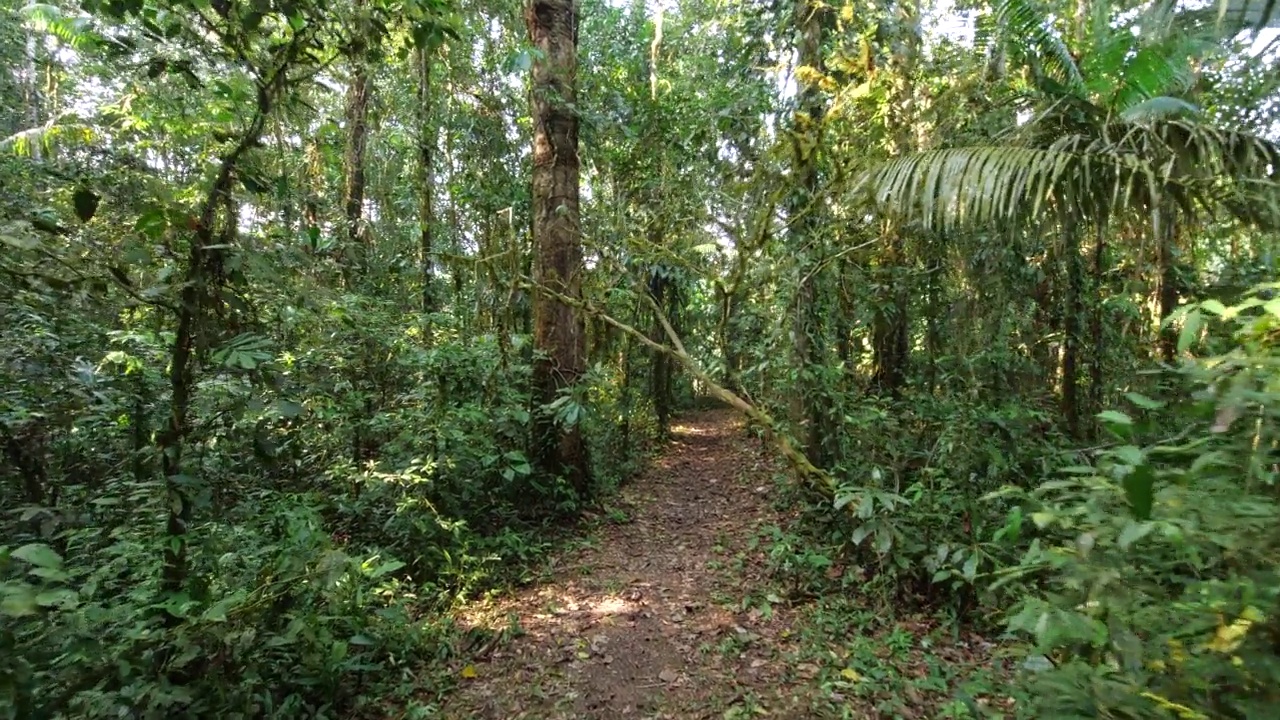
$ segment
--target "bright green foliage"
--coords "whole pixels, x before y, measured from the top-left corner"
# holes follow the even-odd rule
[[[823,639],[874,611],[908,608],[942,612],[985,633],[1008,628],[1038,717],[1269,717],[1277,699],[1276,496],[1277,286],[1280,216],[1280,54],[1269,40],[1239,33],[1241,19],[1166,2],[961,2],[975,26],[973,42],[940,33],[943,4],[911,0],[756,3],[721,0],[579,2],[575,112],[580,123],[582,295],[572,314],[586,335],[585,375],[547,404],[532,400],[534,258],[529,74],[543,58],[529,46],[523,3],[464,0],[84,0],[0,7],[0,469],[0,717],[385,717],[388,705],[431,702],[450,687],[446,667],[458,652],[447,610],[507,583],[526,580],[561,528],[630,476],[677,411],[708,394],[733,403],[802,476],[783,496],[801,507],[793,526],[772,532],[771,567],[791,593],[763,603],[813,603]],[[584,489],[537,469],[529,430],[545,418],[584,431],[592,478]],[[849,692],[895,713],[911,703],[832,674],[822,702],[837,717]],[[977,716],[977,704],[953,697],[946,716]]]
[[[1032,678],[1040,715],[1058,717],[1158,717],[1170,709],[1179,717],[1263,717],[1274,707],[1280,668],[1275,652],[1280,606],[1275,450],[1280,433],[1274,406],[1277,387],[1275,329],[1280,326],[1280,307],[1270,298],[1276,287],[1268,284],[1230,308],[1210,300],[1187,311],[1217,317],[1205,325],[1208,339],[1187,338],[1197,357],[1183,368],[1188,399],[1164,403],[1133,393],[1125,409],[1102,413],[1114,440],[1029,493],[1018,492],[1028,534],[1035,537],[1022,559],[1006,571],[1003,581],[1036,579],[1043,584],[1010,611],[1009,628],[1026,633],[1054,664]]]

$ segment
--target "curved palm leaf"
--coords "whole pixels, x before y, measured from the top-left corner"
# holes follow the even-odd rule
[[[1057,82],[1074,91],[1083,90],[1084,79],[1076,60],[1063,39],[1053,28],[1044,8],[1037,6],[1030,0],[998,0],[994,8],[996,25],[1004,42],[1012,44],[1015,52],[1024,61],[1038,67],[1042,75]]]
[[[1179,118],[1196,117],[1200,116],[1201,112],[1200,108],[1195,105],[1180,98],[1165,96],[1152,97],[1123,109],[1119,115],[1124,122],[1139,123]]]
[[[1152,211],[1167,201],[1176,203],[1187,213],[1220,209],[1245,222],[1269,225],[1272,218],[1280,218],[1280,147],[1255,135],[1180,121],[1152,123],[1113,123],[1101,129],[1099,137],[1069,134],[1044,147],[986,146],[938,150],[899,158],[865,173],[860,182],[878,205],[893,214],[929,225],[1003,223],[1018,224],[1036,219],[1049,201],[1067,205],[1072,215],[1083,221],[1102,219],[1126,210]]]

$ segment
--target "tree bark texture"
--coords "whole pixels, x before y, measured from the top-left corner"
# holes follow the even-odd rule
[[[533,161],[532,192],[533,199],[534,277],[538,284],[574,300],[580,299],[583,262],[579,218],[579,122],[576,109],[576,62],[578,27],[578,0],[533,0],[526,6],[526,20],[532,43],[540,52],[532,67]],[[533,368],[534,399],[545,406],[578,381],[585,368],[585,327],[578,310],[553,296],[539,295],[534,304],[534,346],[539,352]],[[558,427],[551,416],[537,412],[533,436],[535,462],[544,473],[563,476],[581,497],[588,492],[590,480],[587,450],[580,426]]]
[[[363,269],[367,263],[367,250],[361,243],[362,234],[361,229],[366,181],[365,159],[368,133],[368,106],[371,89],[367,48],[364,40],[360,39],[353,43],[351,51],[352,76],[347,90],[345,116],[347,134],[344,161],[345,175],[343,193],[343,205],[347,246],[344,251],[355,255],[357,267]],[[364,2],[358,2],[357,7],[363,7]]]
[[[795,188],[788,213],[790,222],[792,251],[801,259],[796,270],[799,276],[793,331],[793,353],[800,372],[800,392],[796,393],[793,414],[805,427],[804,453],[820,468],[827,464],[829,388],[821,387],[818,370],[823,360],[823,320],[818,283],[822,280],[818,271],[825,260],[825,245],[819,234],[822,225],[821,206],[816,203],[819,178],[816,151],[821,144],[822,124],[826,108],[820,90],[815,84],[802,81],[795,120],[796,145],[792,160]],[[822,45],[827,11],[822,4],[807,0],[797,3],[795,21],[799,36],[798,60],[800,65],[823,73]]]

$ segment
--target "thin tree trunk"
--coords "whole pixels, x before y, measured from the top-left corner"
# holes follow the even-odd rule
[[[194,383],[196,351],[196,335],[210,300],[210,285],[220,276],[223,249],[215,249],[218,208],[229,205],[231,188],[238,162],[260,136],[277,88],[265,87],[259,89],[256,113],[248,129],[235,148],[221,161],[219,171],[196,220],[177,312],[177,323],[171,348],[169,374],[171,405],[167,426],[157,437],[167,498],[166,542],[161,587],[165,592],[178,593],[185,583],[187,574],[187,530],[191,517],[191,498],[190,479],[184,474],[183,455]]]
[[[660,432],[665,436],[669,428],[672,406],[670,358],[666,353],[658,350],[651,350],[650,395],[658,422]],[[655,276],[650,279],[648,290],[653,307],[653,323],[651,333],[651,339],[658,343],[663,343],[665,335],[661,323],[668,296],[666,277]]]
[[[796,269],[799,279],[793,324],[793,352],[796,364],[800,369],[799,392],[795,393],[793,415],[805,428],[804,452],[819,468],[828,465],[826,456],[827,390],[816,380],[818,367],[822,361],[822,317],[819,299],[819,269],[824,261],[824,244],[819,236],[821,206],[816,198],[819,181],[816,150],[820,146],[825,103],[816,84],[802,82],[794,131],[798,138],[793,152],[792,167],[796,185],[788,213],[791,226],[791,248],[802,259]],[[796,25],[800,32],[799,65],[821,71],[823,67],[822,48],[826,10],[819,2],[805,0],[796,4]]]
[[[925,338],[927,360],[928,364],[925,371],[925,379],[928,392],[932,394],[937,387],[939,359],[942,353],[942,340],[941,317],[946,307],[943,296],[944,290],[942,274],[943,261],[940,250],[945,239],[938,237],[930,238],[934,256],[930,266],[926,294],[927,312]]]
[[[532,44],[540,52],[532,67],[533,161],[533,233],[536,252],[534,276],[537,283],[574,300],[580,299],[583,267],[579,219],[579,167],[578,144],[579,121],[575,105],[578,26],[578,0],[531,0],[525,13]],[[585,368],[585,330],[579,310],[551,296],[537,295],[534,305],[534,347],[541,352],[533,367],[534,399],[545,407],[578,381]],[[559,428],[548,413],[537,413],[534,425],[533,456],[543,474],[564,476],[581,497],[586,497],[590,483],[587,447],[579,424]]]
[[[1157,209],[1155,230],[1159,241],[1158,260],[1159,271],[1158,302],[1159,319],[1162,321],[1176,310],[1179,300],[1176,266],[1176,241],[1177,237],[1175,212],[1166,204],[1164,208]],[[1169,327],[1162,327],[1159,338],[1160,357],[1166,364],[1176,361],[1178,336],[1176,329]]]
[[[28,29],[26,35],[26,44],[24,61],[23,84],[25,122],[28,129],[39,127],[41,123],[41,100],[39,88],[38,45],[35,31]],[[30,157],[38,163],[42,158],[43,148],[40,141],[32,141],[30,145]]]
[[[422,288],[421,293],[421,310],[424,315],[429,315],[437,309],[434,293],[433,241],[432,228],[434,221],[432,199],[434,191],[433,176],[433,149],[435,132],[431,124],[431,59],[427,50],[419,48],[414,51],[418,77],[417,97],[418,127],[419,258]]]
[[[896,396],[906,382],[909,359],[909,298],[908,289],[898,271],[906,265],[906,249],[902,226],[894,219],[886,223],[886,248],[878,267],[880,292],[876,298],[873,337],[874,364],[873,385],[880,393]],[[894,68],[893,92],[894,100],[890,107],[889,129],[893,139],[892,155],[900,156],[912,151],[916,145],[914,137],[914,119],[909,109],[915,90],[913,75],[919,50],[919,38],[911,28],[919,15],[918,3],[908,0],[897,7],[903,36],[894,46],[892,61]]]
[[[1061,399],[1061,410],[1069,434],[1076,438],[1080,437],[1080,410],[1078,386],[1078,363],[1081,334],[1081,303],[1083,279],[1083,265],[1079,247],[1077,230],[1065,206],[1059,206],[1059,215],[1062,245],[1066,263],[1066,290],[1064,314],[1064,335],[1061,365],[1062,390]]]
[[[1091,335],[1092,355],[1090,359],[1090,411],[1095,414],[1102,410],[1103,396],[1104,364],[1105,353],[1103,320],[1104,316],[1103,292],[1105,267],[1105,242],[1106,224],[1100,220],[1097,225],[1093,257],[1093,303],[1091,323]]]
[[[355,256],[354,265],[362,273],[367,267],[368,253],[362,242],[362,227],[364,199],[366,188],[366,175],[365,160],[368,130],[368,106],[371,89],[368,58],[368,50],[364,37],[353,43],[351,52],[352,76],[347,89],[345,116],[347,135],[344,162],[345,176],[343,194],[343,201],[346,241],[344,252]],[[364,0],[357,0],[357,8],[364,8]]]

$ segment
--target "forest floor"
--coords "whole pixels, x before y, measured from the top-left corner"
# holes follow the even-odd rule
[[[1001,716],[1012,712],[1014,700],[1001,692],[1008,670],[989,642],[928,617],[910,617],[888,622],[865,610],[859,615],[856,598],[829,598],[790,603],[770,575],[769,557],[785,539],[779,528],[786,523],[771,504],[773,467],[758,442],[746,437],[732,412],[717,410],[691,414],[675,424],[669,445],[642,475],[624,486],[610,519],[591,538],[555,558],[543,583],[464,609],[458,621],[467,627],[495,632],[504,640],[456,671],[460,684],[443,706],[443,718],[636,719],[689,718],[931,718]]]

